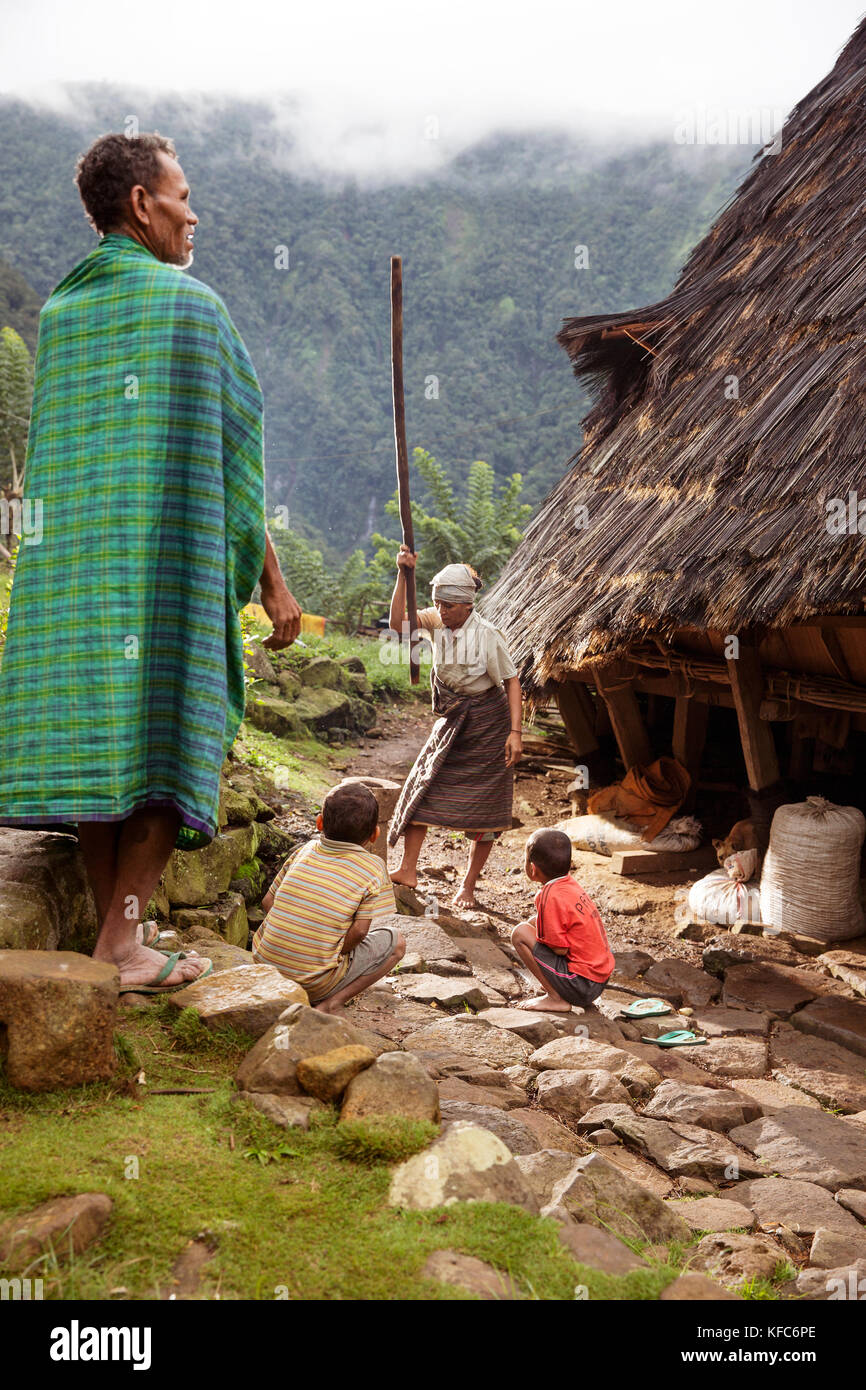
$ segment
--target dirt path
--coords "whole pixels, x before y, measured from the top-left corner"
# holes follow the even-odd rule
[[[704,872],[650,875],[638,881],[611,873],[609,860],[597,854],[574,852],[574,872],[601,910],[614,951],[636,946],[699,964],[701,945],[674,938],[675,914],[690,884]],[[532,915],[534,890],[523,874],[524,846],[530,832],[542,826],[552,826],[570,814],[566,775],[539,772],[518,767],[515,785],[514,814],[523,823],[501,837],[495,844],[477,892],[478,908],[492,917],[504,936],[518,920]],[[385,777],[402,782],[429,733],[433,718],[426,708],[394,707],[384,712],[379,722],[385,736],[352,749],[339,764],[340,775]],[[432,828],[428,833],[421,859],[419,885],[423,893],[434,892],[446,906],[459,884],[468,855],[468,845],[461,833]],[[400,856],[392,849],[388,858],[392,869]]]

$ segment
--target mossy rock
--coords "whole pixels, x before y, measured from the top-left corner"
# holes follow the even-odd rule
[[[323,732],[332,727],[344,727],[352,721],[352,700],[347,694],[326,687],[305,687],[302,693],[290,707],[303,722],[315,732]]]
[[[264,867],[256,858],[239,866],[235,876],[229,884],[229,891],[238,893],[243,897],[246,904],[260,903],[264,890],[266,874]]]
[[[361,697],[370,697],[372,694],[372,687],[366,673],[361,673],[349,672],[348,677],[350,688],[355,695]]]
[[[267,697],[255,696],[247,701],[246,718],[257,728],[281,737],[290,737],[301,733],[304,717],[295,703],[279,697]]]
[[[360,698],[351,698],[350,702],[351,708],[351,720],[354,727],[362,732],[375,726],[378,717],[375,705]]]
[[[172,921],[180,932],[196,927],[202,927],[218,936],[232,946],[246,948],[249,932],[249,927],[244,899],[238,892],[225,891],[213,904],[195,908],[181,908],[172,913]]]
[[[320,656],[312,659],[301,671],[301,682],[304,687],[323,688],[334,690],[341,690],[347,687],[347,674],[337,661],[325,656]]]
[[[278,859],[281,863],[297,846],[299,842],[297,838],[272,823],[265,823],[260,826],[258,853],[261,857],[269,860]]]
[[[285,699],[294,700],[300,694],[302,687],[300,677],[293,671],[289,669],[284,669],[279,672],[278,679],[278,685],[282,695]]]
[[[349,655],[338,658],[338,664],[345,669],[348,673],[358,674],[366,676],[366,668],[361,658],[355,655]]]
[[[227,824],[231,826],[246,825],[264,816],[271,817],[275,813],[254,791],[246,789],[237,789],[226,783],[222,783],[220,791],[220,826]]]
[[[218,835],[204,848],[194,851],[173,850],[162,879],[162,885],[172,907],[198,907],[215,902],[220,895],[226,892],[240,865],[252,859],[255,855],[259,839],[259,825],[254,822],[246,826],[230,829]]]

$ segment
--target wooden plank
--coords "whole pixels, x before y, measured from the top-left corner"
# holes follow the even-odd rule
[[[633,668],[627,662],[616,662],[595,673],[596,687],[607,708],[621,758],[627,770],[637,764],[646,764],[652,761],[652,748],[637,701],[633,681]]]
[[[835,671],[841,679],[847,682],[853,682],[852,674],[844,654],[839,637],[832,627],[827,626],[820,629],[821,640],[833,667]]]
[[[611,872],[625,876],[653,873],[688,872],[694,870],[708,870],[718,867],[717,855],[711,844],[688,852],[654,851],[647,849],[633,849],[618,851],[610,858]]]
[[[556,700],[572,748],[576,756],[586,756],[598,750],[599,744],[595,732],[595,709],[590,696],[584,687],[576,682],[566,681],[556,687]]]
[[[738,721],[749,786],[754,791],[761,791],[779,782],[780,773],[771,725],[760,718],[760,707],[763,696],[764,685],[757,644],[753,638],[744,635],[739,638],[739,653],[736,658],[726,659]]]
[[[700,769],[706,739],[709,705],[684,696],[678,696],[675,701],[672,746],[673,756],[688,770],[691,780],[691,786],[682,806],[682,811],[690,811],[694,806]]]

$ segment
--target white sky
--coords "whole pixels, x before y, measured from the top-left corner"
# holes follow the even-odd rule
[[[424,167],[493,130],[559,127],[633,139],[674,127],[686,109],[778,109],[783,116],[827,72],[864,12],[861,0],[730,0],[714,4],[693,0],[434,0],[165,0],[136,4],[107,0],[0,0],[0,91],[58,102],[62,83],[103,80],[133,91],[268,96],[301,112],[290,119],[309,157],[338,170],[378,173]],[[439,119],[439,140],[423,138],[428,115]]]

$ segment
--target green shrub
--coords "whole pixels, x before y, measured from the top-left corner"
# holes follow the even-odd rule
[[[410,1120],[400,1116],[385,1116],[375,1118],[343,1121],[334,1130],[334,1148],[340,1157],[359,1163],[369,1165],[402,1161],[419,1152],[435,1140],[439,1132],[439,1127],[431,1122]]]

